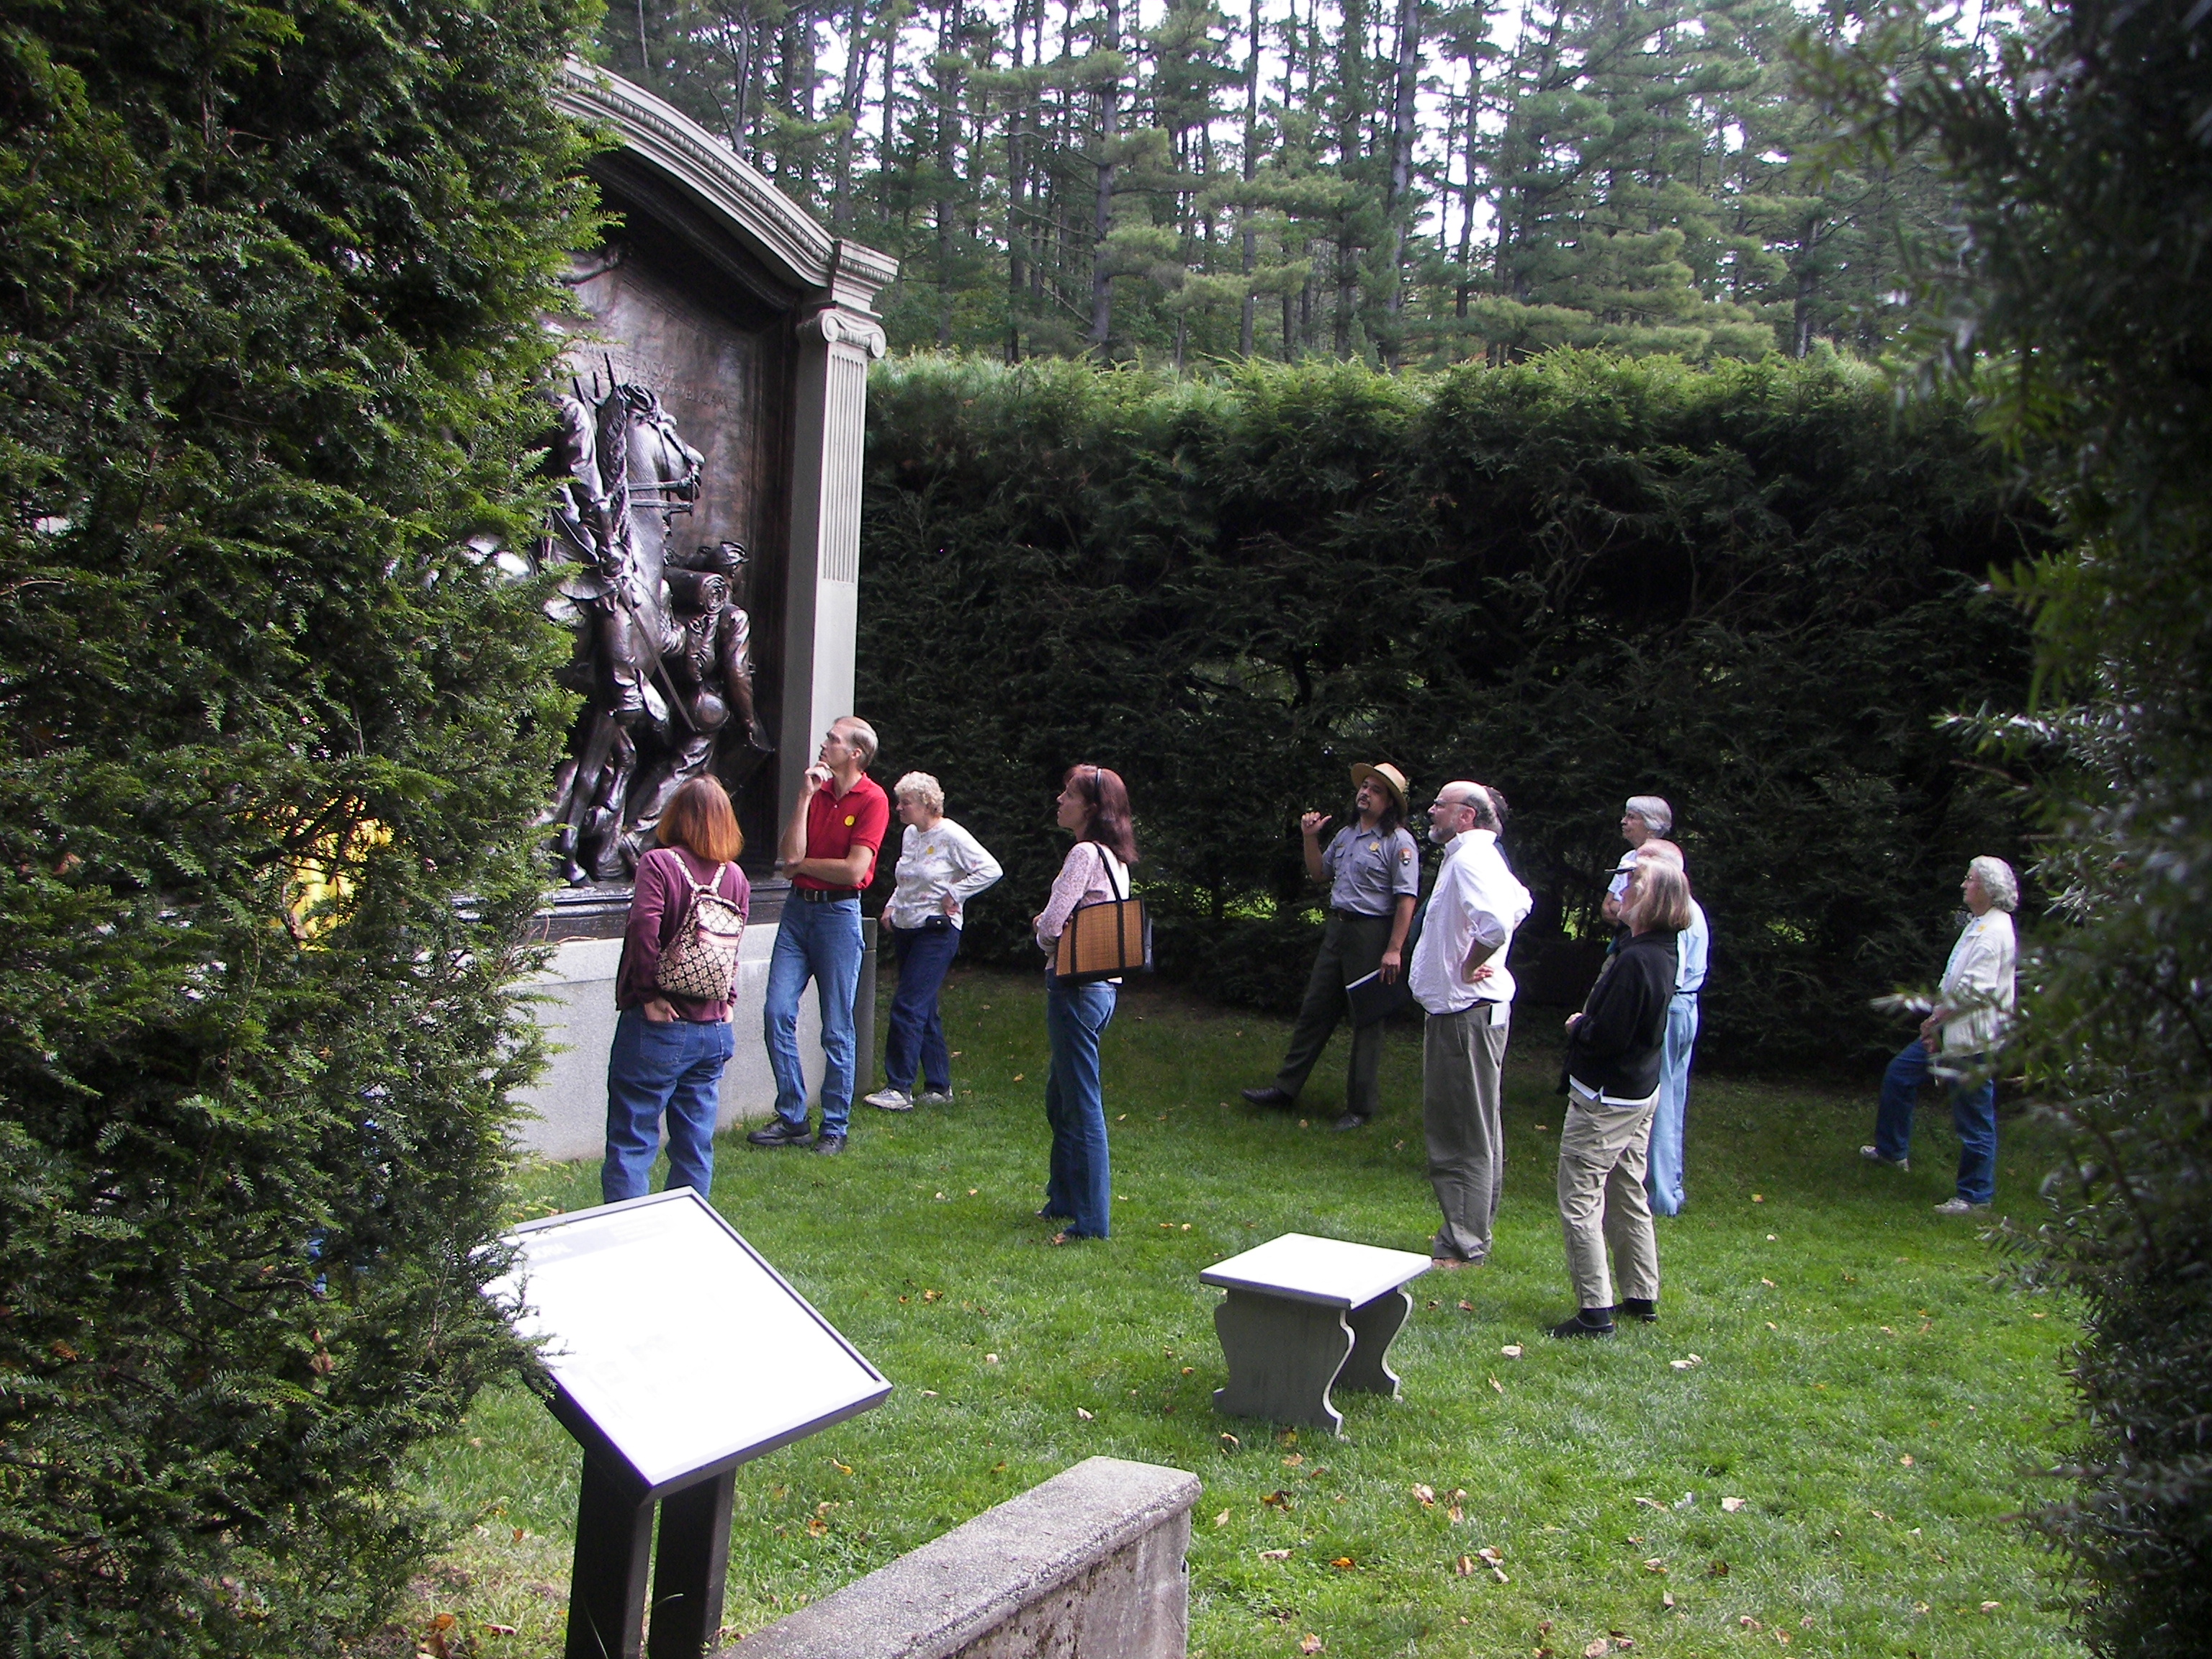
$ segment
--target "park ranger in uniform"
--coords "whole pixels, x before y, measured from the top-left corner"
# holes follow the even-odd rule
[[[1419,890],[1419,858],[1414,837],[1402,826],[1408,784],[1398,768],[1387,764],[1353,766],[1355,821],[1338,831],[1323,849],[1319,837],[1329,817],[1310,811],[1301,819],[1304,859],[1310,877],[1330,886],[1330,907],[1321,951],[1311,972],[1291,1042],[1273,1084],[1241,1091],[1255,1105],[1291,1108],[1347,1006],[1344,988],[1377,971],[1387,983],[1396,981]],[[1353,1029],[1347,1075],[1346,1110],[1334,1127],[1346,1131],[1366,1124],[1378,1109],[1382,1025],[1377,1023]]]

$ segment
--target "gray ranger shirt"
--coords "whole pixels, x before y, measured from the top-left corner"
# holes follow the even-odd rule
[[[1398,896],[1418,896],[1419,866],[1414,837],[1403,827],[1388,833],[1363,830],[1356,823],[1337,831],[1322,854],[1323,864],[1331,878],[1331,908],[1364,915],[1390,915]]]

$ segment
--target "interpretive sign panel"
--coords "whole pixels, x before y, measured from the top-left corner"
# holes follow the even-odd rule
[[[797,1439],[882,1403],[892,1385],[692,1189],[679,1189],[526,1224],[509,1236],[519,1254],[512,1273],[490,1288],[502,1305],[519,1306],[514,1326],[525,1338],[542,1339],[540,1354],[560,1389],[554,1411],[589,1450],[610,1451],[646,1493],[655,1496]]]
[[[891,1385],[696,1193],[685,1188],[525,1224],[507,1237],[517,1253],[512,1271],[486,1289],[539,1352],[557,1386],[550,1409],[584,1448],[566,1647],[567,1659],[640,1659],[648,1553],[653,1553],[651,1659],[698,1659],[720,1629],[737,1465],[880,1404]],[[655,1506],[662,1522],[653,1547]]]

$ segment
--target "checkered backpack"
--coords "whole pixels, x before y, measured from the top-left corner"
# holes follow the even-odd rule
[[[654,981],[659,990],[687,998],[712,1002],[729,1000],[734,989],[744,921],[743,911],[718,891],[725,865],[718,866],[710,882],[694,882],[679,858],[678,864],[691,890],[687,912],[659,962]]]

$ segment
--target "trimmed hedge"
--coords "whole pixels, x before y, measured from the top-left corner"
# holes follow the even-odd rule
[[[939,775],[957,817],[1005,860],[1008,881],[975,911],[970,957],[1034,962],[1024,933],[1064,847],[1050,805],[1063,768],[1082,759],[1121,769],[1136,801],[1163,974],[1229,1001],[1281,1011],[1295,1005],[1320,922],[1294,829],[1300,809],[1346,810],[1350,762],[1391,757],[1414,779],[1416,809],[1451,777],[1494,783],[1512,804],[1506,849],[1538,900],[1518,951],[1534,1000],[1572,1000],[1587,980],[1624,797],[1665,795],[1717,933],[1706,1051],[1769,1064],[1875,1051],[1893,1038],[1868,999],[1934,976],[1952,936],[1960,872],[1977,852],[2017,858],[2022,830],[2008,781],[1972,764],[1935,723],[1944,712],[2019,699],[2030,672],[2027,629],[1984,577],[2047,544],[2044,519],[2011,497],[1960,404],[1898,408],[1875,373],[1831,361],[1690,368],[1563,352],[1518,367],[1395,379],[1340,364],[1255,365],[1215,380],[939,357],[888,361],[874,374],[865,508],[860,706],[879,727],[886,781],[912,766]]]

